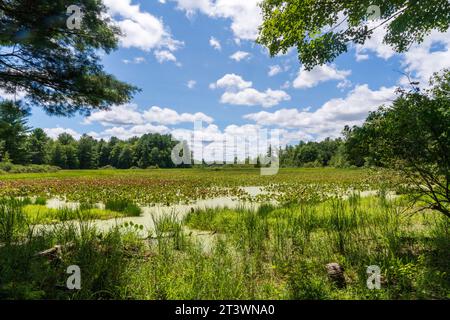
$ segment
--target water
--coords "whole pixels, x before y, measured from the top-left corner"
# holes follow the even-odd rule
[[[143,237],[147,237],[150,232],[154,229],[154,219],[163,216],[170,215],[174,215],[181,221],[191,210],[199,210],[211,208],[228,208],[232,209],[243,208],[253,210],[257,210],[261,204],[256,202],[243,201],[232,197],[219,197],[203,200],[198,200],[192,204],[177,204],[169,206],[162,205],[148,206],[141,207],[143,212],[140,217],[126,217],[107,220],[94,220],[90,223],[101,231],[106,231],[115,226],[128,222],[143,226],[143,230],[140,232]],[[79,203],[69,202],[59,199],[51,199],[47,201],[47,207],[56,209],[65,207],[75,209],[79,207]],[[263,187],[255,186],[250,187],[242,187],[240,188],[252,197],[255,197],[266,193]],[[361,197],[375,196],[379,191],[369,190],[360,192]],[[395,194],[388,193],[387,198],[389,199],[395,198]],[[103,204],[97,204],[95,207],[104,208]],[[191,232],[195,235],[196,231],[192,230],[187,230],[187,232]],[[345,194],[342,198],[348,198],[349,194]]]

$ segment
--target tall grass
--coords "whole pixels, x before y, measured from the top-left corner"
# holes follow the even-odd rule
[[[22,211],[22,201],[10,198],[6,198],[4,199],[0,199],[0,241],[8,245],[19,238],[21,234],[25,230],[26,226],[26,221],[24,213]]]
[[[113,199],[108,199],[105,203],[105,208],[108,210],[125,213],[128,216],[140,216],[142,212],[142,209],[132,201],[127,199],[121,198],[111,198]]]
[[[115,227],[105,232],[98,231],[88,217],[82,217],[32,232],[26,216],[21,215],[21,204],[13,201],[1,201],[0,214],[2,218],[12,213],[15,218],[5,223],[0,232],[0,298],[49,299],[381,299],[448,298],[450,286],[448,250],[450,243],[449,220],[434,214],[408,216],[401,213],[404,205],[401,201],[385,199],[386,203],[378,197],[362,198],[355,194],[347,199],[332,199],[319,203],[305,203],[282,206],[264,205],[257,210],[219,208],[192,211],[182,220],[174,210],[170,215],[153,215],[154,228],[147,239],[142,240],[137,226],[128,224]],[[78,291],[65,290],[66,267],[74,264],[82,269],[82,289]],[[347,286],[339,288],[328,276],[324,265],[335,261],[344,267]],[[381,290],[369,290],[366,284],[367,276],[366,271],[368,265],[379,265],[382,271],[383,282]],[[61,256],[54,261],[35,253],[61,244]],[[197,237],[195,230],[204,230]],[[15,245],[3,245],[7,241]]]

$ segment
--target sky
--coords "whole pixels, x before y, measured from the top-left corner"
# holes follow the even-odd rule
[[[265,48],[254,43],[262,17],[256,0],[104,0],[108,13],[123,31],[118,50],[109,55],[102,55],[104,69],[121,80],[142,88],[128,104],[112,107],[110,111],[93,112],[89,117],[76,116],[69,118],[49,116],[35,106],[32,110],[30,126],[44,128],[48,135],[54,138],[64,131],[77,137],[86,133],[98,139],[114,136],[124,139],[149,133],[170,133],[177,137],[183,137],[193,131],[195,121],[202,121],[202,134],[207,141],[215,141],[226,136],[250,134],[259,129],[278,130],[281,145],[296,143],[300,140],[317,141],[329,137],[339,137],[344,126],[360,125],[371,111],[383,104],[389,104],[396,96],[395,91],[398,86],[406,85],[405,73],[425,85],[432,73],[450,65],[450,33],[433,32],[421,45],[413,45],[407,53],[397,54],[381,42],[385,31],[378,27],[373,37],[363,45],[352,46],[349,51],[336,59],[333,63],[305,71],[298,59],[296,50],[271,58]]]

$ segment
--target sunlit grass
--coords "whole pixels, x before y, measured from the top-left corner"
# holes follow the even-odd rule
[[[104,210],[95,208],[84,210],[65,208],[55,209],[46,207],[45,205],[27,205],[22,208],[24,213],[28,218],[29,220],[36,224],[43,224],[58,223],[64,221],[81,219],[91,219],[106,220],[126,216],[123,213],[109,210]]]

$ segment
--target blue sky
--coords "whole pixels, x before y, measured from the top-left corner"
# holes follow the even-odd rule
[[[299,140],[319,140],[328,136],[337,137],[345,124],[353,125],[362,123],[369,111],[374,110],[381,104],[387,104],[395,98],[395,87],[406,84],[403,72],[424,83],[432,73],[450,65],[450,33],[441,34],[434,31],[423,44],[413,46],[407,54],[396,54],[380,41],[385,31],[380,28],[364,46],[353,47],[331,64],[319,67],[309,72],[302,69],[295,50],[273,58],[269,57],[267,50],[254,42],[261,19],[256,0],[104,0],[110,15],[124,33],[118,50],[102,58],[105,69],[117,77],[142,89],[128,105],[114,106],[111,111],[94,113],[88,118],[77,116],[71,118],[49,117],[35,107],[29,123],[34,127],[44,128],[50,136],[55,137],[62,132],[69,132],[77,137],[84,133],[107,139],[113,135],[124,138],[151,132],[168,133],[180,136],[191,131],[195,120],[203,120],[204,133],[212,141],[225,135],[244,134],[262,128],[281,129],[282,144],[295,143]]]

